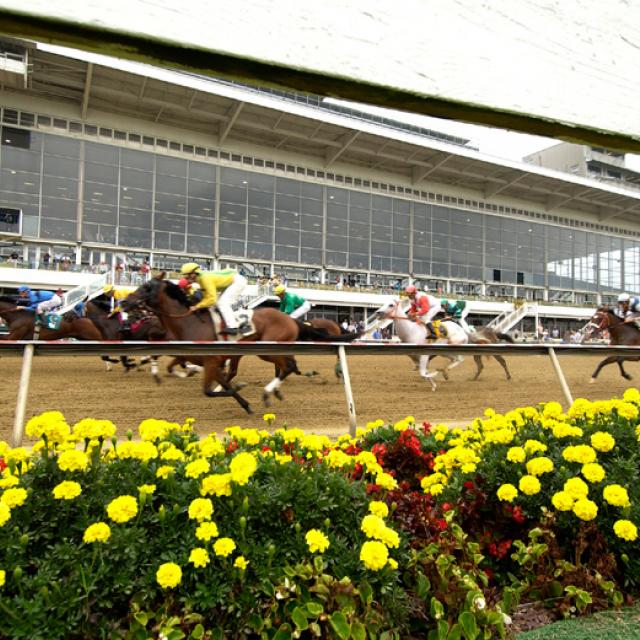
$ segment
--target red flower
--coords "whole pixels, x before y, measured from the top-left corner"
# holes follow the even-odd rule
[[[446,512],[452,509],[452,505],[449,503],[443,503],[441,508],[442,508],[443,511]]]
[[[464,487],[467,489],[473,489],[474,487],[474,483],[471,481],[465,481],[464,483]]]
[[[440,519],[436,521],[437,525],[441,531],[443,531],[447,528],[447,524],[445,520],[444,519]]]
[[[518,524],[522,524],[524,523],[526,519],[523,514],[522,511],[521,507],[517,506],[516,505],[513,509],[512,517]]]
[[[429,422],[425,421],[422,424],[422,428],[424,432],[425,433],[429,433],[432,427],[432,426]]]
[[[7,468],[7,464],[5,462],[3,457],[0,457],[0,474],[5,469]]]
[[[227,453],[231,453],[237,449],[239,445],[238,444],[236,441],[231,441],[233,442],[230,442],[226,449]]]

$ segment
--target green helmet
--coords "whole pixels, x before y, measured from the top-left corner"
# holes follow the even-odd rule
[[[441,299],[440,302],[441,306],[446,307],[448,303],[447,299]]]

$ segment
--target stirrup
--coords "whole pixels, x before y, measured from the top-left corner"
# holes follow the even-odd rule
[[[238,328],[234,327],[226,327],[220,331],[220,334],[227,335],[236,335],[241,332]]]

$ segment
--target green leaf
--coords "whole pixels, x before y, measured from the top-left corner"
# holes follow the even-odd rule
[[[322,573],[324,566],[324,562],[322,556],[315,556],[313,560],[315,570],[319,573]]]
[[[348,640],[350,636],[350,627],[344,614],[340,611],[336,611],[330,616],[329,620],[332,627],[335,632],[341,640]]]
[[[248,626],[253,630],[259,633],[263,628],[264,623],[263,618],[259,615],[254,613],[249,616],[247,622]]]
[[[361,598],[365,605],[369,605],[372,601],[373,592],[371,587],[369,583],[365,580],[363,580],[358,587]]]
[[[479,633],[475,617],[471,612],[466,611],[461,613],[458,619],[463,631],[466,640],[475,640]]]
[[[449,623],[445,620],[439,620],[437,624],[437,634],[438,640],[446,640],[448,635],[449,629]]]
[[[167,640],[181,640],[186,637],[185,633],[179,629],[172,629],[166,636]]]
[[[441,619],[444,615],[444,608],[441,602],[436,598],[432,596],[430,604],[430,612],[432,617],[436,620]]]
[[[355,620],[351,625],[351,637],[354,640],[366,640],[366,630],[364,624]]]
[[[189,637],[194,639],[195,640],[201,640],[201,638],[203,638],[205,630],[202,624],[198,623],[194,628],[191,633]]]
[[[314,617],[318,617],[323,613],[324,609],[322,604],[312,601],[306,603],[305,607],[309,615]]]
[[[430,589],[431,585],[429,580],[423,573],[419,573],[417,577],[417,583],[416,592],[419,598],[426,599]]]
[[[148,621],[148,617],[146,613],[142,611],[135,614],[134,617],[135,620],[145,628]]]
[[[307,629],[309,625],[308,622],[307,617],[304,611],[301,607],[295,607],[291,614],[291,618],[297,629],[301,631]]]
[[[456,622],[451,628],[447,637],[447,640],[460,640],[461,638],[461,631],[460,627]]]
[[[282,624],[276,633],[273,637],[273,640],[291,640],[291,629],[290,625],[285,623],[286,624]]]
[[[211,639],[214,640],[224,640],[224,630],[219,627],[215,627],[211,632]]]

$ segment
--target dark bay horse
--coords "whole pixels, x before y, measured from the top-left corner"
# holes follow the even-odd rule
[[[507,342],[512,344],[515,342],[512,337],[505,333],[497,332],[489,327],[482,327],[469,334],[469,343],[472,344],[479,342],[483,344],[495,344]],[[511,380],[511,376],[505,359],[499,355],[486,356],[487,357],[493,357],[502,367],[506,375],[506,380]],[[471,381],[476,381],[479,377],[484,367],[482,360],[482,356],[478,355],[473,355],[477,370],[475,375]]]
[[[44,325],[39,328],[39,340],[56,340],[66,338],[74,338],[82,340],[93,340],[98,341],[102,340],[102,335],[90,319],[78,317],[74,312],[67,312],[63,317],[59,329],[53,330]],[[0,296],[0,316],[7,322],[9,333],[4,339],[9,340],[33,340],[35,324],[35,312],[26,310],[16,310],[17,303],[15,299],[9,296]]]
[[[608,330],[610,337],[609,345],[640,346],[640,332],[634,323],[626,323],[619,317],[607,305],[598,308],[590,321],[590,329],[585,335],[585,340],[606,330]],[[623,366],[623,361],[640,361],[640,356],[617,356],[613,355],[607,357],[600,362],[593,373],[589,383],[594,383],[601,369],[614,362],[618,365],[620,373],[626,380],[631,380],[632,376],[627,373]]]
[[[124,310],[129,310],[137,305],[143,304],[153,310],[164,326],[177,341],[212,341],[218,338],[209,310],[203,310],[193,313],[189,312],[190,302],[181,289],[170,281],[157,277],[144,284],[121,303]],[[296,340],[299,330],[297,322],[278,310],[270,308],[261,308],[254,311],[252,320],[255,327],[255,332],[238,340],[243,342],[262,341],[291,342]],[[212,397],[233,397],[248,413],[252,413],[249,404],[229,382],[223,370],[223,365],[227,356],[189,356],[188,361],[204,367],[203,388],[205,395]],[[264,387],[263,400],[268,403],[272,393],[282,400],[279,388],[284,380],[294,371],[295,363],[289,356],[258,356],[264,360],[277,365],[280,374]],[[222,391],[211,390],[214,382],[222,387]]]

